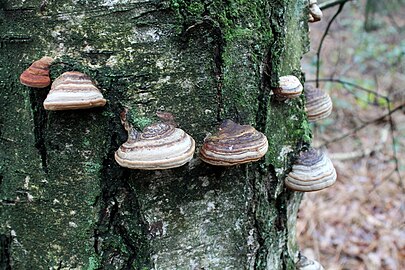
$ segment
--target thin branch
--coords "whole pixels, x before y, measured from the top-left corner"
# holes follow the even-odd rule
[[[405,186],[402,178],[400,172],[400,166],[399,161],[397,157],[397,152],[395,144],[396,142],[394,132],[394,123],[392,117],[391,103],[389,99],[387,97],[388,109],[388,119],[390,127],[390,132],[392,143],[393,158],[395,163],[395,170],[397,174],[399,180],[401,184],[401,187],[403,191],[405,190]],[[405,104],[402,104],[403,107]]]
[[[317,58],[316,81],[316,87],[319,87],[319,80],[320,62],[320,54],[323,44],[324,41],[334,20],[335,20],[342,10],[344,5],[346,2],[346,1],[342,3],[341,2],[339,8],[335,14],[329,22],[321,39],[317,52]]]
[[[323,79],[318,79],[318,83],[319,82],[331,82],[338,83],[344,85],[348,85],[354,87],[359,90],[369,93],[384,99],[387,99],[388,97],[377,92],[376,91],[365,88],[357,84],[347,81],[339,79],[327,78],[321,78]],[[306,82],[316,82],[317,80],[306,80]]]
[[[347,2],[351,1],[353,0],[331,0],[321,3],[318,4],[318,5],[321,10],[323,10],[333,7],[337,5],[343,4]]]
[[[401,108],[405,108],[405,103],[391,110],[386,114],[385,114],[382,116],[374,119],[370,121],[368,121],[346,133],[338,137],[333,138],[333,139],[326,142],[321,145],[321,147],[323,147],[335,142],[339,141],[354,134],[356,132],[370,125],[383,120],[386,117],[391,115],[397,111],[403,109]]]

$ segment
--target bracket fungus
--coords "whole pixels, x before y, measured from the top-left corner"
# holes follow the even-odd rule
[[[291,98],[299,97],[303,91],[303,87],[301,83],[298,78],[292,75],[288,75],[286,76],[281,76],[279,79],[279,86],[275,88],[273,88],[273,91],[276,96],[278,100],[283,100]]]
[[[121,120],[125,128],[128,132],[128,140],[123,144],[119,148],[115,153],[115,159],[120,166],[132,169],[151,170],[159,170],[179,167],[185,164],[191,160],[195,151],[195,142],[193,138],[182,130],[169,123],[160,122],[152,124],[144,128],[143,132],[138,134],[126,120],[126,110],[121,115]]]
[[[337,177],[335,169],[331,161],[324,153],[313,148],[310,148],[309,150],[301,152],[298,158],[292,167],[292,171],[289,173],[285,179],[285,185],[289,188],[296,191],[309,192],[316,191],[327,188],[335,183]]]
[[[323,266],[318,262],[314,260],[311,260],[306,257],[302,255],[300,255],[300,258],[296,265],[296,269],[299,270],[324,270]]]
[[[46,110],[67,110],[84,109],[102,106],[106,105],[106,100],[104,99],[102,94],[87,75],[82,73],[73,71],[74,72],[65,72],[52,83],[51,89],[46,98],[43,104]]]
[[[320,21],[322,18],[323,14],[321,10],[317,4],[317,0],[309,0],[309,17],[308,22],[312,23],[315,22]]]
[[[38,88],[44,88],[50,85],[51,81],[51,80],[49,76],[49,70],[50,66],[53,61],[53,58],[45,56],[38,60],[33,62],[20,76],[20,82],[24,85],[31,87]]]
[[[200,156],[203,161],[212,165],[225,166],[229,166],[256,161],[263,157],[266,153],[268,149],[268,142],[266,136],[251,126],[247,125],[240,125],[230,120],[225,120],[219,128],[219,132],[206,138],[200,152]]]
[[[325,92],[318,88],[310,86],[305,86],[304,92],[306,99],[305,109],[307,114],[308,120],[312,122],[323,119],[327,117],[331,114],[333,105],[330,96]]]

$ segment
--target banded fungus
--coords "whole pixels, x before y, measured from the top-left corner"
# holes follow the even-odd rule
[[[46,110],[66,110],[85,109],[102,106],[106,105],[106,100],[104,99],[102,94],[87,75],[82,73],[73,71],[74,72],[65,72],[52,83],[51,89],[46,98],[43,104]]]
[[[324,153],[313,148],[311,148],[306,151],[302,151],[296,161],[293,165],[292,170],[285,179],[285,185],[289,188],[296,191],[309,192],[321,190],[326,188],[334,184],[337,178],[336,171],[331,161]]]
[[[182,130],[169,123],[161,122],[152,124],[144,128],[141,133],[137,133],[133,128],[126,120],[126,114],[125,112],[121,114],[122,123],[128,132],[128,140],[123,144],[119,148],[115,153],[115,160],[120,166],[132,169],[149,170],[159,170],[179,167],[185,164],[191,160],[195,151],[195,142],[193,138]]]
[[[311,260],[306,257],[302,255],[300,255],[300,258],[296,265],[296,269],[299,270],[324,270],[323,266],[318,262],[314,260]]]
[[[20,80],[21,84],[31,87],[36,88],[44,88],[49,86],[51,82],[51,80],[49,76],[49,70],[50,66],[53,61],[53,58],[45,56],[38,60],[33,62],[20,76]]]
[[[289,75],[285,76],[281,76],[279,79],[279,86],[273,89],[274,94],[275,94],[277,99],[279,100],[283,100],[291,98],[295,98],[300,96],[303,90],[303,87],[301,83],[298,78],[292,75]]]
[[[313,23],[321,20],[323,16],[323,14],[320,8],[317,3],[317,0],[309,0],[309,17],[308,22]]]
[[[306,102],[305,109],[307,114],[308,120],[312,122],[317,121],[323,119],[327,117],[331,114],[333,106],[332,101],[329,95],[325,92],[318,88],[310,86],[306,86],[304,92],[306,98]]]
[[[219,132],[206,138],[200,152],[200,156],[203,161],[210,164],[220,166],[231,166],[256,161],[263,157],[266,153],[268,149],[268,142],[266,136],[251,126],[247,125],[240,125],[230,120],[225,120],[219,128]]]

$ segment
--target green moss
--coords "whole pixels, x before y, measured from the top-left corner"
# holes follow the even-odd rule
[[[90,270],[94,270],[99,269],[100,265],[101,267],[100,263],[99,258],[94,256],[90,256],[92,257],[89,257],[88,264],[85,268],[85,269]]]

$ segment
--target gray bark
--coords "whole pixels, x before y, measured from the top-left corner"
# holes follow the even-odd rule
[[[285,189],[282,180],[291,163],[291,157],[310,136],[301,98],[280,103],[272,98],[270,89],[277,84],[278,76],[292,74],[301,77],[300,58],[307,49],[306,0],[261,1],[102,0],[33,1],[3,0],[0,4],[0,83],[2,112],[0,118],[0,269],[293,269],[298,247],[295,240],[295,221],[301,195]],[[205,164],[196,155],[190,163],[180,168],[162,171],[143,171],[121,168],[115,163],[113,153],[127,137],[118,116],[124,107],[130,108],[132,125],[140,128],[156,120],[153,115],[158,109],[174,113],[180,127],[193,136],[199,149],[206,134],[214,133],[222,120],[231,119],[240,123],[253,125],[267,135],[270,146],[266,157],[255,163],[228,168],[221,168]],[[75,111],[47,112],[41,106],[49,89],[34,89],[19,84],[18,77],[31,63],[45,55],[57,58],[50,71],[53,80],[66,70],[82,71],[92,77],[109,102],[104,108]]]

